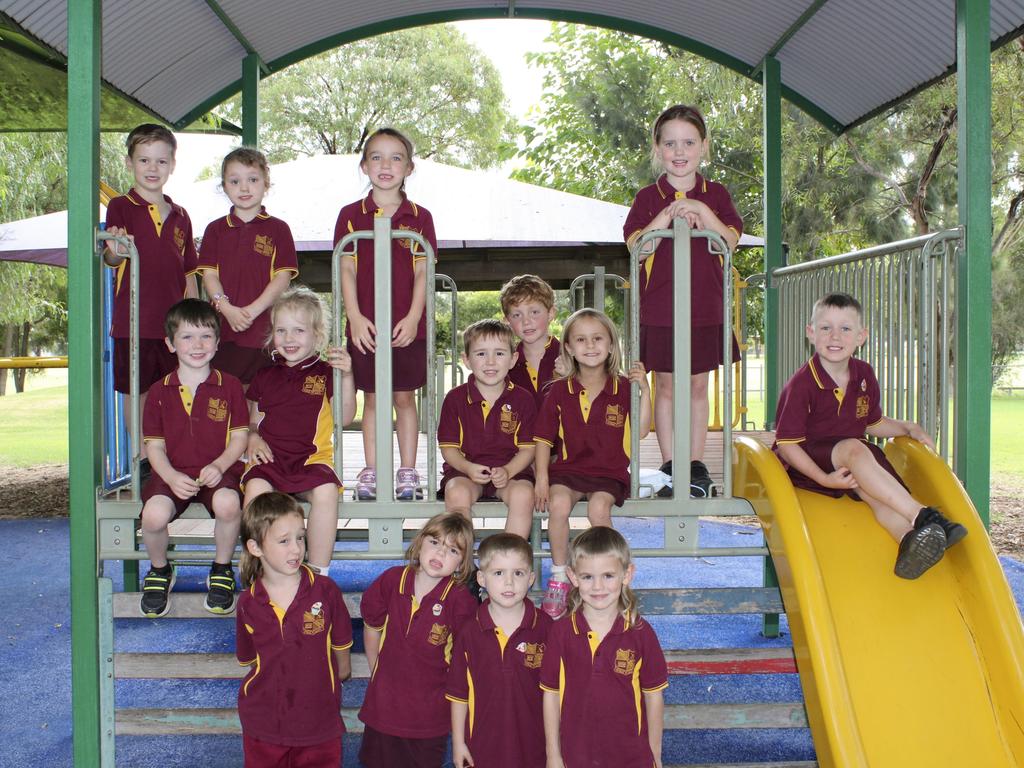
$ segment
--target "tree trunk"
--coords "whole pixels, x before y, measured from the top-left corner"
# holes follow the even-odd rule
[[[0,347],[0,356],[6,357],[11,356],[13,347],[13,338],[14,326],[10,325],[2,325],[3,333],[2,347]],[[0,396],[6,395],[6,390],[8,369],[0,369]]]
[[[32,325],[31,322],[24,322],[20,329],[20,335],[17,341],[17,355],[23,357],[28,356],[28,343]],[[19,369],[14,369],[15,388],[17,393],[23,393],[27,371],[24,367]]]

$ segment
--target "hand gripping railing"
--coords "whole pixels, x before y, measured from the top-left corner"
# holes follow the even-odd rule
[[[639,298],[640,253],[647,243],[665,238],[673,239],[673,395],[673,462],[675,480],[689,472],[690,460],[690,410],[691,388],[690,376],[691,344],[691,237],[707,238],[711,254],[720,256],[724,276],[732,275],[731,250],[719,234],[706,230],[691,230],[684,218],[674,218],[672,230],[652,230],[640,237],[631,249],[630,268],[630,282],[635,297]],[[722,435],[723,443],[723,491],[726,498],[732,497],[732,464],[731,460],[732,402],[728,394],[732,389],[732,280],[723,278],[722,344],[724,404]],[[639,300],[630,301],[629,360],[639,359]],[[630,495],[635,499],[638,493],[639,429],[631,428]],[[691,504],[687,486],[674,481],[674,503]],[[631,387],[631,424],[635,426],[639,408],[639,388],[634,383]]]
[[[432,246],[423,236],[413,230],[392,230],[390,217],[376,217],[373,230],[361,230],[345,235],[333,250],[332,258],[333,336],[335,343],[342,344],[342,301],[340,261],[343,256],[356,256],[359,240],[373,239],[374,245],[374,324],[377,329],[377,352],[375,356],[375,385],[376,401],[375,424],[375,450],[377,487],[375,505],[394,501],[394,478],[392,424],[392,379],[390,343],[392,325],[391,262],[392,239],[407,239],[420,246],[425,256],[426,282],[426,342],[427,368],[425,405],[428,434],[426,499],[436,501],[437,476],[436,439],[430,439],[436,435],[436,380],[432,374],[436,341],[435,308],[435,254]],[[336,470],[341,474],[342,464],[341,427],[341,373],[335,369],[333,409],[335,436],[334,453]],[[402,537],[400,527],[396,539],[400,546]],[[370,520],[372,540],[374,521]]]

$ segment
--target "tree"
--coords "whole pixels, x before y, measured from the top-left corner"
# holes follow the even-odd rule
[[[268,78],[261,86],[260,141],[272,162],[290,160],[300,155],[360,153],[367,138],[377,127],[390,125],[406,132],[415,144],[418,156],[466,167],[493,168],[512,153],[513,121],[506,109],[501,80],[492,63],[456,29],[448,24],[409,29],[358,41],[294,65]],[[238,98],[226,105],[228,119],[242,120]]]

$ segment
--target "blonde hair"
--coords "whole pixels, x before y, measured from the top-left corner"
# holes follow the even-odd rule
[[[272,525],[280,519],[289,515],[296,515],[299,519],[304,519],[302,508],[296,500],[289,494],[274,491],[259,495],[248,504],[242,514],[240,534],[242,549],[240,560],[240,575],[243,587],[247,588],[262,575],[262,564],[260,558],[250,553],[246,544],[250,539],[262,548],[265,537]]]
[[[430,518],[413,540],[407,552],[408,563],[418,570],[420,566],[419,557],[424,541],[431,536],[442,541],[452,538],[462,554],[462,561],[452,576],[456,582],[465,585],[468,581],[472,571],[474,534],[471,521],[459,512],[445,512]]]
[[[321,352],[327,344],[330,319],[330,310],[318,294],[306,286],[302,285],[294,285],[280,295],[271,308],[271,321],[265,345],[268,349],[273,350],[274,328],[278,314],[281,310],[288,310],[292,312],[304,312],[316,337],[316,349]]]
[[[573,325],[579,320],[589,318],[598,321],[609,335],[609,355],[605,362],[605,371],[610,376],[616,377],[622,374],[622,355],[618,332],[615,326],[605,313],[591,308],[583,308],[572,314],[567,320],[562,333],[560,356],[564,370],[569,372],[564,378],[579,375],[579,365],[568,349],[568,343]]]
[[[533,570],[533,552],[532,547],[528,541],[519,535],[508,532],[500,532],[492,535],[484,539],[478,548],[477,557],[480,569],[485,571],[494,555],[500,554],[517,555],[523,559],[529,570]]]
[[[624,572],[631,566],[631,555],[629,546],[624,537],[611,527],[596,526],[588,529],[575,538],[570,545],[568,568],[575,573],[579,560],[586,557],[603,556],[615,556],[619,561]],[[634,591],[627,585],[623,583],[618,601],[619,611],[628,625],[635,625],[640,618],[638,600]],[[578,610],[583,603],[578,587],[573,586],[568,599],[570,611]]]
[[[472,344],[480,339],[489,338],[494,338],[508,345],[510,352],[514,352],[516,348],[515,337],[514,333],[509,325],[503,321],[492,319],[483,319],[475,322],[466,328],[463,332],[464,353],[469,356]]]

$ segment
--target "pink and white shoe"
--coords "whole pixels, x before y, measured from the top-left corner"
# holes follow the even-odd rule
[[[398,469],[396,474],[395,491],[397,500],[412,500],[417,498],[421,498],[420,485],[420,479],[416,468],[403,467]]]
[[[570,589],[570,584],[567,582],[550,579],[547,585],[545,595],[542,601],[541,608],[546,613],[553,619],[557,619],[565,613],[567,606]]]
[[[376,473],[374,468],[364,467],[358,474],[356,478],[356,495],[358,500],[374,500],[376,497]]]

